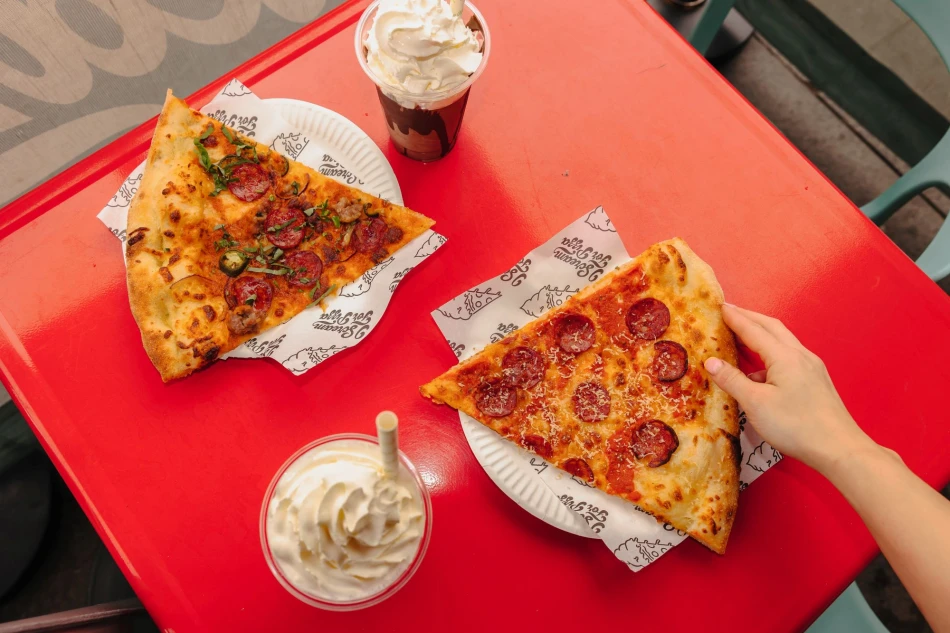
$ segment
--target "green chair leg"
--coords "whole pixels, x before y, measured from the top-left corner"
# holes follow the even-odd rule
[[[806,633],[889,633],[888,629],[883,625],[868,605],[856,584],[852,583],[824,613],[808,628]]]
[[[708,0],[705,6],[701,8],[703,12],[689,39],[694,48],[700,53],[705,55],[715,36],[721,27],[727,15],[737,0]]]
[[[909,170],[879,196],[861,208],[862,212],[878,225],[882,224],[907,202],[927,188],[945,183],[947,168],[950,163],[950,134],[944,136],[930,152],[919,163]]]
[[[931,279],[938,281],[950,275],[950,227],[950,223],[945,220],[931,242],[917,260],[917,264]]]

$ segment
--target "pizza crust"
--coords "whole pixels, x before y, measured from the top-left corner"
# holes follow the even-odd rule
[[[559,466],[580,458],[592,468],[596,487],[629,500],[661,521],[671,523],[714,551],[724,553],[738,503],[738,410],[735,401],[708,379],[702,361],[714,355],[730,363],[736,363],[735,338],[721,319],[722,291],[711,269],[679,238],[657,244],[584,289],[561,305],[459,364],[420,389],[424,396],[465,412],[502,435]],[[688,352],[688,371],[682,379],[665,385],[648,376],[654,352],[652,342],[635,342],[622,320],[628,307],[645,296],[662,300],[670,310],[672,320],[661,338],[680,342]],[[538,386],[519,390],[515,412],[503,417],[488,417],[478,409],[474,396],[483,383],[503,374],[502,359],[509,350],[521,346],[542,350],[547,362],[544,378]],[[680,444],[665,464],[652,468],[635,459],[628,448],[635,425],[656,418],[672,426]],[[553,340],[552,329],[565,312],[591,317],[597,329],[597,341],[589,351],[565,358]],[[606,419],[592,424],[578,419],[572,397],[580,384],[594,380],[610,392],[610,411]]]
[[[434,221],[411,210],[341,184],[297,162],[288,160],[283,176],[270,169],[267,195],[250,203],[239,199],[228,188],[213,196],[214,182],[199,158],[196,141],[211,128],[207,152],[212,162],[236,150],[230,139],[255,146],[255,156],[269,165],[281,158],[276,152],[233,131],[224,134],[221,123],[189,108],[169,91],[149,148],[144,176],[129,210],[126,247],[128,291],[132,313],[141,330],[143,346],[164,381],[184,377],[273,326],[285,322],[309,306],[315,297],[308,290],[292,286],[277,276],[253,273],[271,284],[274,294],[272,305],[249,331],[236,333],[228,326],[237,306],[229,306],[224,297],[228,277],[218,268],[221,247],[216,245],[227,230],[240,248],[270,244],[263,223],[269,213],[288,203],[273,194],[290,183],[308,183],[298,198],[314,205],[347,201],[361,203],[363,210],[359,221],[372,222],[366,209],[372,209],[388,228],[397,229],[375,253],[354,253],[345,261],[330,261],[323,247],[341,244],[344,231],[339,225],[329,226],[321,234],[308,230],[309,238],[293,251],[313,251],[323,262],[319,294],[330,287],[336,292],[432,226]]]

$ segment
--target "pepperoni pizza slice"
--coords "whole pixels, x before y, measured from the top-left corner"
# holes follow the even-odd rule
[[[734,336],[721,319],[722,291],[711,269],[679,238],[657,244],[535,320],[478,353],[421,388],[422,395],[466,413],[508,439],[537,454],[583,482],[630,501],[661,521],[670,523],[718,553],[724,553],[738,502],[739,434],[736,402],[709,380],[702,363],[712,355],[734,363],[737,357]]]
[[[169,92],[148,153],[144,176],[129,212],[127,234],[127,280],[132,312],[141,330],[144,348],[164,381],[184,377],[255,336],[325,299],[345,284],[357,278],[429,228],[434,221],[418,213],[341,184],[193,110]]]

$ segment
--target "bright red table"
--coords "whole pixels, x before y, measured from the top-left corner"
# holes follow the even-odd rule
[[[471,455],[453,411],[423,401],[416,387],[449,367],[455,359],[427,313],[464,289],[498,273],[579,215],[600,203],[609,211],[631,254],[672,235],[683,236],[715,269],[731,301],[779,316],[826,361],[850,410],[874,438],[893,448],[933,486],[950,479],[945,388],[950,382],[950,300],[642,1],[610,0],[587,12],[574,0],[538,2],[481,1],[495,42],[488,69],[473,91],[457,148],[441,162],[425,165],[400,157],[390,145],[373,86],[361,73],[352,51],[353,25],[365,3],[345,5],[234,72],[262,97],[291,97],[319,103],[353,119],[384,149],[399,178],[407,204],[434,218],[450,242],[403,283],[376,331],[360,345],[298,378],[269,361],[227,361],[172,385],[163,385],[144,353],[129,310],[120,249],[95,214],[146,151],[152,120],[0,212],[0,361],[4,382],[153,617],[167,631],[384,630],[626,630],[630,627],[715,630],[801,630],[830,603],[877,551],[866,530],[835,489],[808,468],[787,459],[744,493],[728,553],[720,558],[689,541],[640,574],[630,573],[601,543],[567,535],[531,517],[495,488]],[[277,467],[298,447],[319,436],[344,431],[371,432],[374,414],[385,407],[402,414],[404,448],[420,468],[433,494],[435,530],[427,557],[415,578],[393,599],[364,612],[325,613],[294,600],[271,576],[260,550],[257,523],[264,490]],[[224,84],[224,77],[190,99],[199,106]]]

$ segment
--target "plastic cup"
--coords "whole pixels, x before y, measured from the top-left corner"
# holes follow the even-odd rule
[[[355,42],[356,55],[364,72],[376,84],[377,92],[392,140],[398,151],[410,158],[424,162],[433,161],[445,156],[455,145],[467,103],[470,88],[482,73],[488,61],[490,50],[490,32],[482,15],[471,3],[465,2],[462,17],[463,21],[482,33],[483,39],[481,64],[466,81],[448,90],[432,91],[419,95],[389,85],[378,78],[367,63],[364,43],[370,27],[374,22],[379,0],[370,5],[362,15],[356,29]]]
[[[413,464],[403,452],[399,451],[400,469],[403,474],[408,474],[415,484],[421,500],[424,524],[422,534],[414,557],[405,569],[392,579],[390,583],[371,594],[355,600],[340,601],[309,593],[293,584],[282,571],[279,563],[274,557],[269,546],[267,534],[268,512],[276,487],[283,476],[291,466],[316,451],[323,449],[334,448],[334,444],[345,442],[366,442],[378,448],[379,444],[375,437],[356,433],[333,435],[319,439],[304,446],[292,455],[278,470],[267,489],[261,509],[259,525],[261,543],[265,559],[271,571],[280,584],[290,593],[300,600],[312,606],[333,611],[351,611],[366,608],[380,603],[393,595],[409,581],[421,564],[428,547],[432,529],[432,509],[430,496],[421,477]]]

